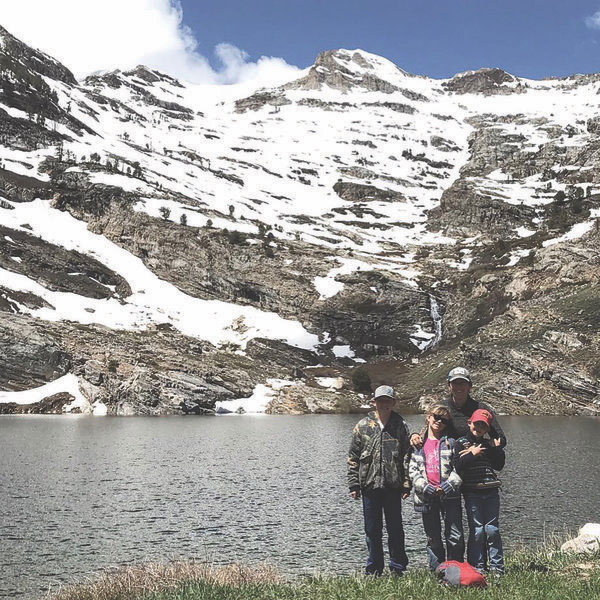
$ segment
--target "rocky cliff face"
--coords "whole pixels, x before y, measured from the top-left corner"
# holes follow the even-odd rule
[[[351,374],[362,365],[375,382],[398,383],[407,408],[439,391],[445,371],[458,362],[474,369],[480,394],[502,410],[514,412],[591,413],[598,410],[597,302],[600,199],[597,76],[538,82],[525,81],[497,69],[482,69],[441,82],[411,75],[384,59],[359,50],[326,51],[295,81],[265,90],[192,86],[142,66],[76,81],[67,68],[0,30],[0,391],[2,412],[49,412],[98,409],[114,414],[199,414],[256,401],[269,412],[353,412],[366,400],[352,391]],[[40,404],[18,393],[67,376],[76,376],[79,388],[61,391]]]

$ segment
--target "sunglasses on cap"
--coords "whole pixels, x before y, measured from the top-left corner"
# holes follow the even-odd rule
[[[445,425],[449,424],[450,420],[449,419],[437,414],[433,414],[432,416],[436,421],[440,422]]]

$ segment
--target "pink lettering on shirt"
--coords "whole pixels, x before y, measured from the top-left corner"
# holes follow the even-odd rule
[[[427,478],[429,483],[437,487],[440,483],[439,455],[440,449],[440,440],[433,438],[428,438],[425,442],[423,448],[425,463],[425,467]]]

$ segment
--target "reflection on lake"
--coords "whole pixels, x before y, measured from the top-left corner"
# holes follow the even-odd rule
[[[273,562],[283,573],[306,573],[321,568],[343,573],[362,567],[365,553],[360,502],[352,502],[347,494],[345,460],[351,429],[360,416],[253,416],[230,417],[98,418],[90,417],[14,416],[0,418],[3,459],[0,468],[1,535],[2,542],[0,596],[34,596],[58,581],[78,579],[105,566],[168,557],[191,557],[216,561]],[[506,545],[541,542],[549,533],[575,530],[587,521],[600,521],[600,506],[597,483],[600,479],[600,418],[504,417],[501,421],[509,439],[502,497],[501,526]],[[404,505],[408,551],[412,566],[424,563],[424,539],[419,518],[408,501]],[[424,420],[418,415],[406,418],[415,430]]]

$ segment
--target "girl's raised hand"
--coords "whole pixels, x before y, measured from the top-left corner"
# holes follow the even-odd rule
[[[421,448],[423,442],[421,436],[417,433],[413,433],[410,437],[410,443],[414,448],[419,449]]]

